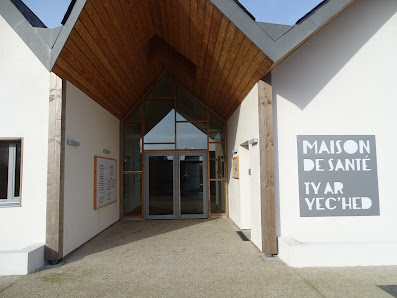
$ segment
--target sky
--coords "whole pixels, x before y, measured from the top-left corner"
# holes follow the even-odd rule
[[[273,23],[278,24],[293,25],[302,17],[324,0],[239,0],[242,5],[256,18],[256,21],[261,22]]]
[[[256,21],[280,24],[292,25],[309,11],[319,4],[323,0],[239,0],[256,19]],[[64,15],[66,12],[71,0],[22,0],[43,22],[48,28],[54,28],[60,26]]]
[[[53,28],[61,26],[61,22],[66,12],[71,0],[22,0],[41,20],[48,28]]]

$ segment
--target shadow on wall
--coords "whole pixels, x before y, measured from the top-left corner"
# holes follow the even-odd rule
[[[339,16],[328,26],[309,42],[312,55],[305,55],[305,48],[309,45],[305,45],[288,59],[275,71],[278,77],[282,77],[284,82],[282,88],[277,88],[277,94],[290,101],[303,110],[329,82],[371,38],[397,11],[397,0],[383,0],[379,1],[367,0],[357,0],[355,3]],[[375,74],[378,69],[368,69],[367,75]],[[324,42],[324,35],[333,42]],[[304,74],[301,73],[302,70],[306,70]]]
[[[278,81],[277,77],[282,79],[282,86],[273,86],[273,99],[278,95],[294,104],[303,111],[318,94],[332,79],[397,11],[397,0],[389,0],[374,1],[370,0],[357,0],[351,6],[315,37],[280,65],[273,73],[274,82]],[[274,137],[275,151],[274,150],[275,167],[276,225],[277,236],[281,236],[279,184],[279,161],[277,145],[278,141],[277,101],[273,100]],[[367,75],[372,75],[378,71],[377,69],[368,69]],[[310,46],[310,56],[304,51]],[[329,42],[324,42],[325,38]]]

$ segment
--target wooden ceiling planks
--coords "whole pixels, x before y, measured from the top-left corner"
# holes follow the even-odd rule
[[[118,118],[122,118],[150,87],[165,70],[210,108],[225,119],[229,118],[258,80],[268,72],[273,62],[248,38],[209,0],[88,0],[75,25],[52,71],[62,78],[68,80]],[[150,56],[150,42],[157,35],[186,59],[185,63],[197,66],[194,76],[187,76],[183,67],[179,67]]]
[[[229,21],[228,28],[225,34],[225,38],[221,49],[220,50],[220,55],[215,65],[215,69],[213,71],[214,76],[212,78],[207,84],[206,91],[202,90],[206,96],[204,98],[208,99],[208,104],[212,106],[212,101],[213,97],[211,96],[215,91],[222,76],[222,72],[227,59],[229,55],[230,50],[235,38],[237,32],[237,28],[234,24]]]
[[[215,100],[219,97],[221,91],[226,81],[229,76],[231,68],[240,49],[245,36],[239,29],[234,36],[233,42],[229,51],[224,65],[220,72],[220,78],[217,85],[214,85],[214,90],[209,95],[209,105],[213,108],[217,104]],[[222,105],[224,100],[226,101],[228,99],[222,99]]]

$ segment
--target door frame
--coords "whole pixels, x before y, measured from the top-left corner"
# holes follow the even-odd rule
[[[145,161],[144,178],[144,219],[190,219],[209,218],[208,188],[208,152],[203,150],[204,151],[170,151],[164,150],[166,151],[145,151],[144,154]],[[173,215],[149,215],[149,156],[173,156]],[[180,157],[184,155],[193,156],[203,156],[203,214],[181,214],[180,209],[181,200],[180,191]]]

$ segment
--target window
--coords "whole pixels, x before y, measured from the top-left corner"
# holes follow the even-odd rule
[[[126,217],[144,217],[144,183],[145,160],[143,156],[145,151],[161,151],[206,150],[209,154],[208,166],[210,167],[208,184],[210,184],[209,194],[211,203],[209,211],[211,215],[227,215],[227,182],[226,167],[227,159],[226,152],[225,123],[210,111],[208,107],[186,91],[170,78],[164,76],[157,83],[141,100],[126,117],[123,121],[123,180],[122,215]]]
[[[0,140],[0,207],[11,206],[20,206],[20,188],[21,166],[21,140],[14,140],[10,141]]]

